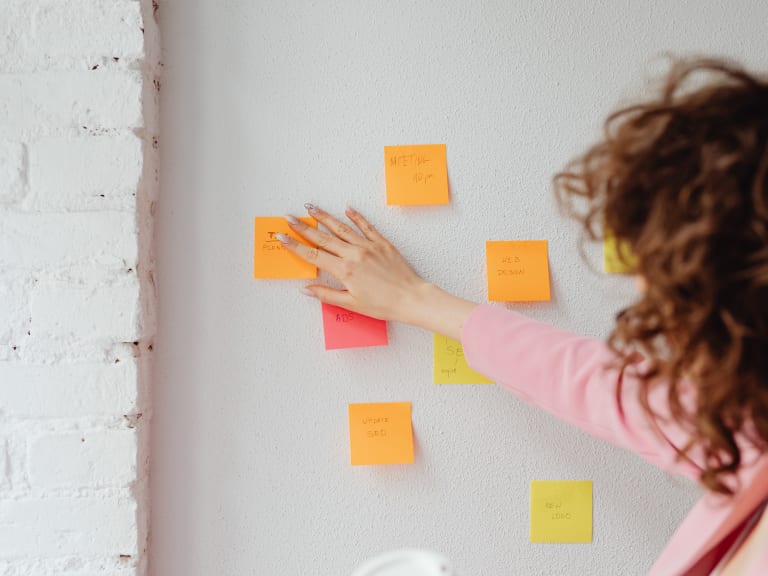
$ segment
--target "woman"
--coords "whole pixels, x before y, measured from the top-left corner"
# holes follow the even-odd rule
[[[378,318],[403,322],[461,340],[469,365],[514,393],[597,436],[634,451],[663,468],[694,478],[707,489],[651,570],[651,574],[719,575],[768,575],[768,460],[768,82],[726,62],[698,61],[674,65],[658,98],[617,112],[607,119],[604,139],[554,178],[560,204],[582,221],[589,237],[596,240],[606,228],[631,252],[630,261],[642,287],[638,301],[621,312],[607,343],[575,335],[497,307],[466,301],[445,292],[419,277],[391,244],[362,215],[349,208],[346,213],[359,232],[310,204],[308,209],[331,233],[320,232],[290,217],[292,229],[316,245],[317,249],[281,236],[288,249],[342,281],[346,291],[315,285],[304,288],[308,296]]]

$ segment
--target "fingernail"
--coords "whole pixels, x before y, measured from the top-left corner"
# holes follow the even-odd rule
[[[276,233],[275,235],[280,242],[284,244],[288,243],[291,239],[286,235],[282,233]]]
[[[356,215],[357,213],[357,211],[351,207],[349,206],[347,206],[345,210],[347,214],[352,215]]]
[[[300,289],[300,292],[305,295],[311,297],[315,297],[315,295],[312,291],[305,287]]]
[[[290,224],[295,225],[299,224],[299,220],[293,216],[291,215],[285,215],[284,217]]]
[[[307,210],[309,212],[313,212],[317,210],[317,207],[310,203],[305,203],[304,206]]]

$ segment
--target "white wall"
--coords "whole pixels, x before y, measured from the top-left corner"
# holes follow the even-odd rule
[[[553,302],[517,307],[540,319],[598,337],[607,335],[614,312],[633,297],[632,282],[592,272],[577,251],[578,228],[558,215],[550,189],[550,176],[596,137],[609,110],[644,90],[651,73],[664,69],[662,52],[726,54],[765,68],[768,5],[761,0],[734,2],[699,1],[447,2],[173,1],[165,4],[164,190],[159,217],[161,300],[154,472],[153,570],[156,575],[346,574],[367,556],[399,546],[423,546],[445,552],[466,575],[539,574],[607,575],[644,573],[696,496],[696,488],[656,471],[636,457],[600,443],[532,409],[495,386],[440,387],[431,383],[432,334],[400,325],[390,325],[390,347],[327,352],[323,349],[319,304],[298,294],[301,282],[252,279],[252,217],[298,213],[307,200],[340,215],[347,202],[365,214],[400,247],[421,274],[463,297],[485,299],[483,246],[486,239],[549,239]],[[528,482],[533,479],[590,479],[594,481],[594,542],[590,545],[532,545],[528,543]],[[348,402],[412,401],[417,457],[412,466],[350,467],[346,408]],[[384,206],[382,149],[384,144],[446,143],[452,199],[450,206],[402,209]],[[591,246],[589,258],[599,269],[600,247]]]
[[[148,377],[147,364],[154,330],[150,206],[157,191],[156,162],[153,141],[157,129],[156,78],[157,39],[151,0],[4,0],[0,20],[0,575],[129,576],[145,574],[148,519]]]

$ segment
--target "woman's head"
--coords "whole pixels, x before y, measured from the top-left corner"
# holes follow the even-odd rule
[[[671,415],[691,428],[692,444],[702,448],[708,462],[701,481],[711,489],[726,492],[725,477],[739,467],[741,454],[734,437],[745,433],[759,448],[768,445],[768,81],[724,61],[700,60],[675,63],[658,98],[615,112],[605,123],[605,138],[554,178],[560,202],[583,222],[590,238],[597,239],[606,229],[630,249],[633,272],[644,278],[647,286],[637,302],[620,313],[610,341],[628,365],[631,361],[627,348],[637,349],[650,359],[653,367],[645,376],[640,398],[648,410],[647,391],[659,381],[668,381]],[[680,401],[681,380],[685,378],[697,388],[696,413],[687,412]]]

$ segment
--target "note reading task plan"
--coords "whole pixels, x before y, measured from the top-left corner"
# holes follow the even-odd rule
[[[281,217],[255,217],[254,267],[254,277],[261,279],[283,279],[288,278],[309,279],[317,277],[317,268],[296,256],[286,249],[278,239],[276,235],[281,233],[303,242],[307,242],[290,229],[285,219]],[[313,218],[299,218],[304,222],[316,228],[318,223]]]
[[[488,290],[488,298],[492,301],[550,301],[550,286],[547,240],[529,240],[527,241],[486,241],[486,255]]]
[[[592,509],[592,481],[530,481],[530,542],[547,543],[590,543],[592,539]]]
[[[386,193],[387,205],[414,205],[449,204],[449,197],[446,152],[446,145],[432,145],[384,146]]]
[[[434,383],[439,384],[493,384],[491,380],[470,368],[464,355],[461,343],[456,340],[434,333]]]
[[[388,345],[387,326],[385,321],[377,319],[326,303],[322,303],[322,312],[325,346],[326,350],[373,346]]]
[[[351,458],[351,465],[404,464],[414,463],[414,450],[410,402],[349,404],[349,423]]]

